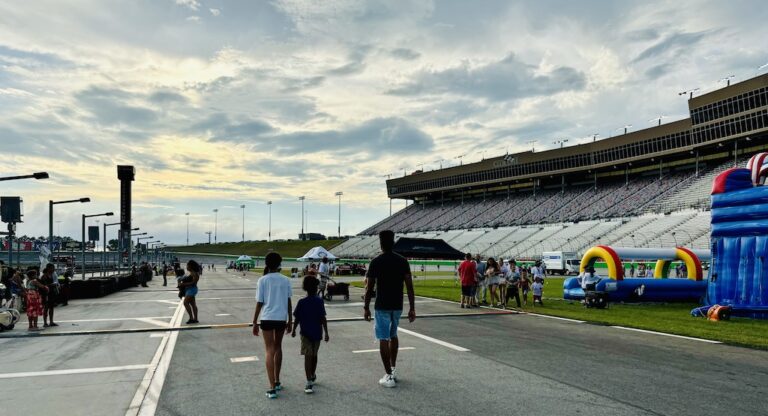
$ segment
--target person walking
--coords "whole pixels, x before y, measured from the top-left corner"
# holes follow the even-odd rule
[[[499,293],[500,307],[506,310],[506,302],[507,298],[506,296],[508,288],[508,281],[511,277],[510,265],[509,263],[505,263],[503,258],[499,258],[499,263],[501,267],[501,272],[499,278],[499,282],[498,287]]]
[[[487,281],[485,271],[486,273],[486,263],[482,263],[482,258],[478,253],[475,258],[477,273],[477,283],[474,296],[476,299],[476,304],[487,304]]]
[[[320,280],[320,293],[323,298],[325,298],[327,285],[330,279],[329,274],[330,276],[330,271],[327,257],[323,257],[323,258],[319,266],[318,272]]]
[[[47,292],[47,287],[39,281],[36,270],[31,270],[27,272],[27,279],[25,283],[25,288],[24,293],[26,297],[26,312],[28,319],[29,326],[28,331],[37,331],[41,328],[38,327],[38,317],[43,314],[42,298],[41,297],[40,292]]]
[[[164,262],[163,262],[162,266],[163,286],[167,286],[167,277],[169,269],[168,265]]]
[[[460,308],[472,308],[473,299],[472,290],[477,281],[477,274],[475,262],[473,261],[470,253],[465,254],[465,260],[459,265],[458,272],[459,278],[461,285],[461,297]]]
[[[379,342],[380,355],[386,373],[379,381],[380,385],[390,388],[397,387],[397,378],[396,363],[399,347],[397,331],[403,307],[403,285],[406,289],[409,303],[408,321],[412,322],[416,319],[415,298],[409,262],[402,256],[393,252],[395,241],[394,231],[386,230],[379,233],[380,246],[382,253],[371,261],[366,276],[367,280],[364,304],[364,320],[371,321],[370,303],[375,287],[376,299],[374,307],[375,311],[375,335]]]
[[[43,315],[44,327],[51,327],[58,326],[54,321],[54,309],[57,303],[58,291],[58,281],[54,276],[55,267],[52,263],[48,263],[43,270],[42,275],[39,282],[46,286],[47,290],[41,292],[41,299],[43,307]]]
[[[257,282],[256,300],[257,302],[253,322],[253,335],[258,337],[261,329],[265,346],[265,363],[270,387],[266,394],[267,398],[275,400],[278,396],[278,391],[282,390],[280,379],[280,374],[282,362],[282,342],[284,334],[290,332],[292,326],[291,303],[292,290],[290,281],[279,272],[282,258],[277,252],[269,252],[265,258],[265,267],[263,276]]]
[[[499,277],[501,273],[500,267],[493,257],[490,257],[487,262],[486,273],[485,271],[487,286],[490,292],[491,304],[492,307],[498,307],[497,301],[499,301],[497,294],[497,291],[499,283]]]
[[[196,303],[196,296],[198,293],[198,284],[200,277],[200,272],[202,268],[195,260],[189,260],[187,264],[187,275],[183,280],[179,282],[178,287],[184,293],[183,304],[190,318],[186,323],[189,324],[199,323],[198,318],[198,309]]]
[[[313,395],[317,368],[319,347],[323,339],[327,343],[329,339],[326,316],[323,300],[317,294],[319,282],[314,276],[304,276],[302,287],[308,296],[299,300],[293,313],[295,319],[293,324],[291,336],[296,338],[296,329],[300,326],[301,347],[300,351],[305,359],[305,369],[306,381],[304,393]]]
[[[504,304],[506,309],[507,301],[513,297],[516,301],[517,308],[521,308],[521,302],[519,294],[519,287],[521,276],[521,269],[514,260],[510,262],[510,276],[508,280],[508,286]]]

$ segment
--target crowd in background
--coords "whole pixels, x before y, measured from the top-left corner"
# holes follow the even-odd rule
[[[481,256],[477,254],[473,259],[471,254],[467,253],[463,262],[459,265],[457,275],[462,286],[460,308],[475,308],[484,305],[496,308],[506,309],[509,300],[514,299],[518,308],[527,305],[529,292],[533,295],[533,304],[543,305],[542,299],[546,268],[541,262],[537,262],[532,266],[518,265],[515,260],[506,261],[500,258],[497,262],[492,256],[484,262]]]

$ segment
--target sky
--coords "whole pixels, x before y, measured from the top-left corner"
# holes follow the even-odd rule
[[[135,165],[133,223],[169,245],[186,242],[188,211],[190,243],[207,242],[206,231],[216,231],[217,241],[239,241],[244,228],[241,205],[245,205],[245,239],[267,239],[269,223],[267,201],[272,201],[272,239],[296,238],[302,225],[300,196],[305,196],[305,231],[336,235],[340,201],[334,194],[341,191],[341,234],[352,236],[390,214],[384,175],[400,176],[418,169],[430,170],[528,149],[533,139],[537,150],[557,147],[556,140],[568,139],[567,145],[620,134],[626,124],[635,130],[687,116],[687,101],[677,93],[699,87],[702,93],[724,86],[720,79],[734,74],[733,83],[753,77],[768,60],[768,8],[760,1],[484,1],[222,0],[68,1],[0,2],[0,155],[0,177],[47,170],[50,180],[2,182],[1,195],[23,197],[25,222],[18,225],[18,234],[47,235],[48,201],[90,197],[91,203],[56,206],[54,232],[79,238],[81,215],[120,210],[116,164]],[[393,209],[401,209],[405,202],[396,200]]]

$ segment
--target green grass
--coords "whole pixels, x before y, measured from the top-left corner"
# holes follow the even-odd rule
[[[341,243],[343,240],[332,239],[334,240],[295,241],[269,242],[245,242],[210,244],[199,244],[191,246],[187,246],[173,247],[172,250],[176,252],[206,253],[215,254],[245,255],[262,257],[271,251],[275,251],[281,254],[285,258],[294,258],[302,256],[313,247],[320,246],[330,250],[335,246]]]
[[[544,291],[544,306],[532,307],[530,297],[528,306],[523,307],[523,311],[587,321],[601,324],[622,326],[720,341],[730,344],[762,349],[768,349],[768,321],[739,318],[734,318],[729,321],[711,322],[701,318],[690,317],[690,309],[700,305],[692,303],[644,304],[611,304],[608,309],[588,309],[576,302],[562,300],[562,286],[563,278],[547,278]],[[454,279],[445,279],[421,280],[417,278],[414,282],[416,295],[458,302],[460,288]],[[354,286],[361,287],[363,282],[355,282]]]

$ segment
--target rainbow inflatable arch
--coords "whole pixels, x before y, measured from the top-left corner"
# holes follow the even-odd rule
[[[607,268],[607,273],[597,285],[597,290],[608,292],[610,301],[685,301],[698,300],[704,296],[707,284],[704,278],[702,262],[710,259],[709,251],[695,250],[683,247],[671,248],[633,248],[598,245],[587,250],[580,263],[580,270],[582,274],[588,267],[593,267],[596,261],[602,260]],[[624,273],[625,268],[622,260],[655,261],[654,278],[625,278]],[[582,299],[584,295],[579,278],[569,278],[564,281],[564,299]],[[669,279],[669,270],[673,261],[681,261],[686,265],[687,279]]]

